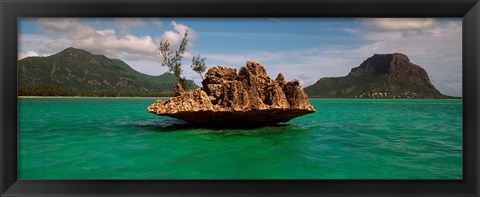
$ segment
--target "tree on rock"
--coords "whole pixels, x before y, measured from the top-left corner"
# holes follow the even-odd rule
[[[204,78],[203,73],[204,73],[206,69],[205,62],[206,58],[203,58],[199,56],[201,55],[196,55],[198,56],[193,57],[192,61],[192,65],[191,66],[193,70],[199,74],[203,81]]]
[[[161,40],[159,44],[158,53],[162,58],[162,66],[167,67],[172,74],[178,78],[178,81],[182,87],[182,88],[186,89],[186,85],[187,86],[185,77],[181,77],[183,70],[181,64],[182,59],[187,47],[188,42],[189,28],[185,32],[178,49],[174,51],[172,51],[169,40]],[[192,59],[192,69],[201,75],[203,80],[202,73],[206,70],[205,63],[206,58],[202,58],[198,55]]]
[[[187,37],[189,33],[189,30],[187,29],[184,34],[184,36],[182,40],[178,49],[179,50],[173,51],[170,47],[170,43],[166,40],[161,40],[159,45],[160,45],[158,49],[159,51],[159,55],[161,55],[163,59],[162,60],[162,66],[164,66],[168,68],[170,73],[174,74],[178,79],[180,84],[183,88],[186,88],[185,78],[181,76],[183,69],[182,71],[181,65],[181,61],[185,52],[188,41]]]

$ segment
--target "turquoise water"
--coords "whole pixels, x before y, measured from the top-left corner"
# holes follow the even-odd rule
[[[462,100],[403,100],[349,99],[309,99],[318,112],[294,119],[285,125],[245,130],[216,130],[192,128],[175,119],[159,116],[146,112],[146,107],[154,102],[155,98],[19,98],[19,132],[18,145],[19,179],[462,179]]]

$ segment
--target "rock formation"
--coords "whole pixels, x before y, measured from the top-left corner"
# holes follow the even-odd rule
[[[347,76],[377,75],[385,75],[393,77],[391,78],[399,79],[408,77],[417,79],[416,83],[419,85],[428,87],[430,89],[435,90],[434,85],[430,82],[427,71],[418,65],[411,63],[408,57],[404,54],[398,53],[392,54],[376,54],[366,60],[359,66],[351,69],[351,71]]]
[[[350,73],[346,76],[342,77],[337,77],[321,78],[314,84],[305,88],[305,92],[311,97],[334,98],[412,98],[416,99],[423,98],[453,98],[442,94],[438,91],[430,81],[427,71],[420,66],[410,62],[409,58],[404,54],[398,53],[392,54],[376,54],[362,62],[358,67],[352,68]]]
[[[246,67],[239,72],[234,68],[218,66],[209,69],[202,83],[203,87],[188,91],[183,90],[180,85],[175,84],[175,96],[166,101],[158,100],[146,109],[147,111],[155,114],[177,118],[193,124],[207,126],[248,126],[271,125],[281,122],[286,122],[296,117],[315,112],[315,110],[308,101],[307,96],[299,84],[298,80],[286,82],[281,72],[274,81],[266,73],[266,69],[258,63],[254,62],[247,62]]]

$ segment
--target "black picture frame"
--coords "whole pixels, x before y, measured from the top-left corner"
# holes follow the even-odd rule
[[[336,196],[479,196],[480,191],[479,178],[479,143],[479,104],[480,72],[479,68],[480,44],[480,5],[477,0],[317,0],[275,0],[221,0],[168,0],[158,1],[142,0],[138,1],[132,0],[109,1],[79,0],[64,1],[50,0],[0,0],[1,28],[0,41],[1,45],[0,52],[0,95],[0,196],[183,196]],[[161,181],[102,180],[80,181],[73,180],[63,181],[47,181],[17,180],[17,72],[16,68],[17,54],[17,17],[463,17],[463,173],[463,180],[454,181],[442,180],[414,180],[410,181],[400,180],[340,180],[336,181],[318,180],[281,180],[271,181],[249,180],[193,180]]]

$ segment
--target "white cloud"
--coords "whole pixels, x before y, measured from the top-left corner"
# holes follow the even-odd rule
[[[167,31],[159,38],[158,42],[161,40],[165,40],[169,42],[171,44],[170,47],[175,50],[176,49],[180,46],[181,40],[183,39],[184,35],[187,30],[189,31],[187,38],[189,42],[187,46],[187,50],[193,48],[192,40],[193,41],[195,41],[198,37],[198,33],[186,25],[180,24],[174,21],[171,22],[171,23],[174,29],[174,31]]]
[[[156,46],[153,42],[153,39],[149,36],[143,36],[139,37],[132,35],[127,35],[120,37],[114,34],[105,34],[95,33],[90,36],[83,39],[77,40],[73,40],[72,43],[77,47],[91,51],[101,53],[107,55],[115,55],[121,52],[125,52],[141,54],[148,56],[154,55],[156,51]]]
[[[416,30],[422,30],[435,27],[437,25],[437,21],[432,18],[370,18],[366,19],[360,19],[361,23],[368,29],[375,31],[395,31]]]
[[[52,37],[46,35],[26,34],[20,34],[18,38],[19,39],[18,48],[18,53],[20,58],[22,54],[26,54],[29,51],[33,51],[43,56],[47,56],[55,53],[59,51],[52,50],[51,48],[47,47],[48,43],[53,42],[63,42],[67,41],[63,39],[58,39],[50,38]]]
[[[187,25],[179,24],[174,21],[172,21],[172,24],[175,30],[176,31],[183,35],[186,31],[190,29]]]
[[[28,51],[25,53],[19,53],[18,58],[18,59],[22,59],[26,57],[32,57],[39,56],[39,54],[37,52],[33,51]]]
[[[129,33],[129,28],[134,27],[141,27],[146,25],[144,19],[140,18],[118,18],[114,19],[114,24],[120,28],[120,34],[112,29],[96,29],[82,22],[76,18],[40,18],[37,23],[40,30],[44,30],[46,34],[40,35],[43,38],[31,36],[29,41],[36,46],[41,46],[44,51],[47,45],[47,52],[55,53],[70,46],[87,50],[91,52],[105,55],[114,58],[129,58],[136,59],[143,58],[158,61],[157,52],[157,42],[150,35],[138,36]],[[190,29],[189,38],[191,42],[197,38],[197,33],[187,26],[172,21],[172,26],[175,31],[166,31],[161,37],[166,39],[171,42],[174,46],[179,44],[186,30]],[[21,43],[24,44],[24,49],[19,50],[23,53],[27,50],[32,50],[30,45],[26,44],[29,40],[21,39]],[[158,18],[148,18],[152,23],[158,26],[162,24]],[[192,58],[193,54],[187,52],[184,57],[187,58]],[[193,44],[188,47],[192,48]]]
[[[69,39],[76,39],[74,40],[81,39],[87,37],[93,33],[95,33],[95,30],[89,26],[85,24],[80,23],[78,18],[40,18],[37,23],[40,29],[46,30],[45,31],[55,37],[65,37]]]
[[[115,30],[108,29],[106,30],[99,30],[95,31],[96,33],[102,36],[110,36],[115,35]]]

